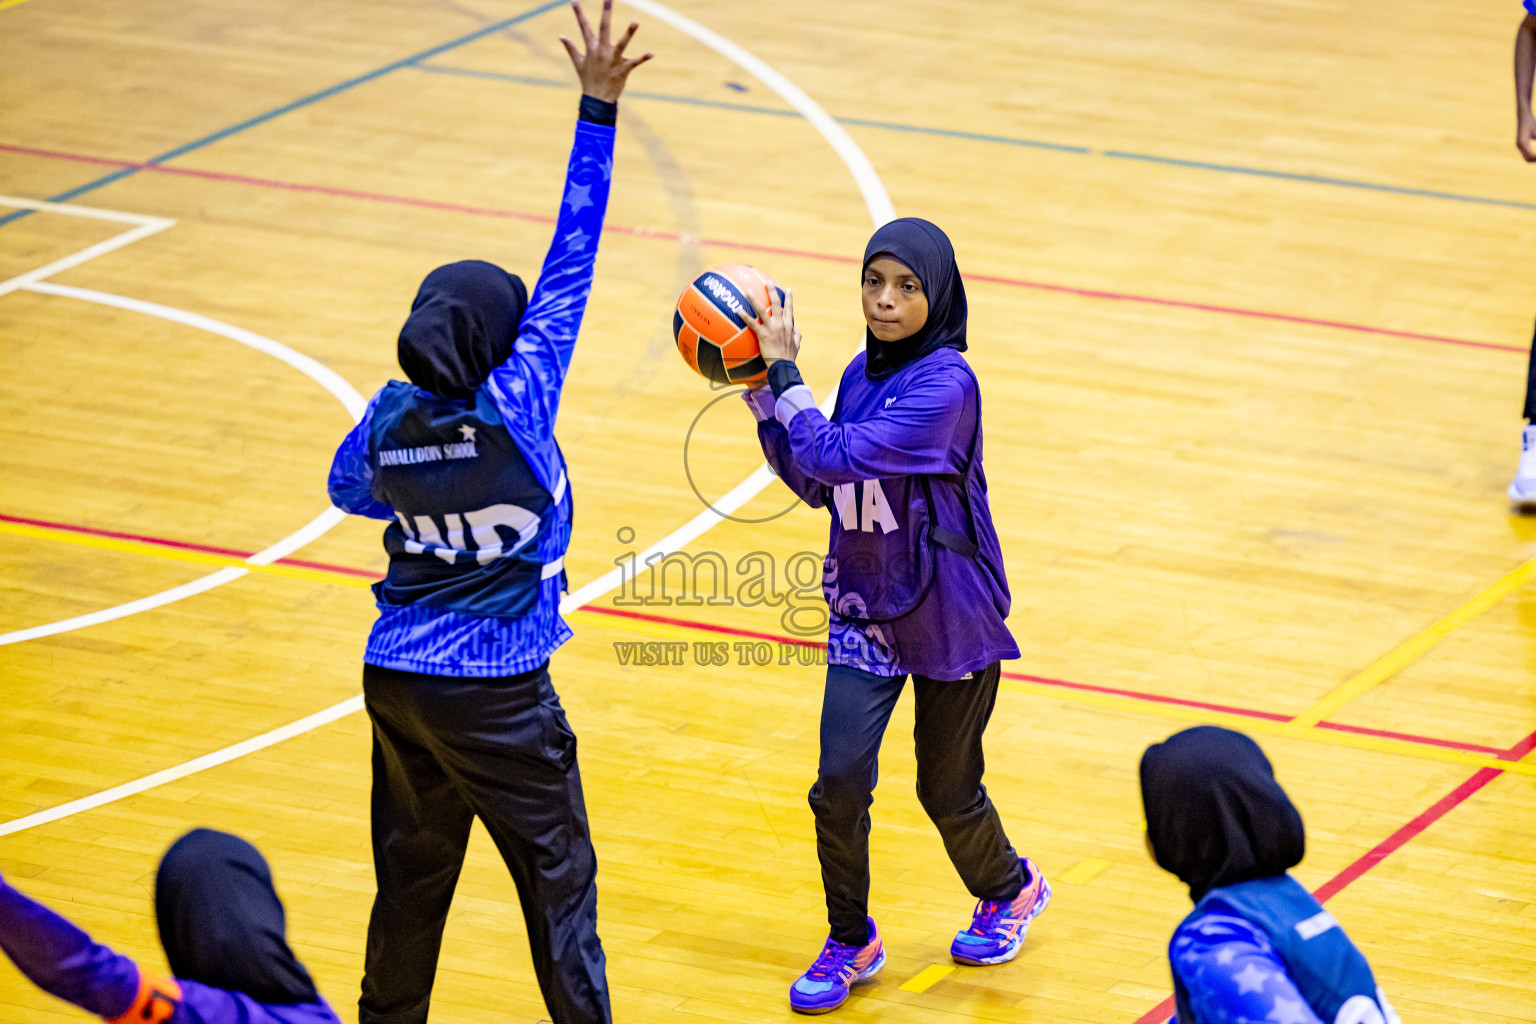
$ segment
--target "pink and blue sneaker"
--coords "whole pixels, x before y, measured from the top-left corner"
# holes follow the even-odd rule
[[[806,1014],[821,1014],[836,1008],[848,998],[852,984],[873,976],[883,968],[886,959],[880,935],[872,918],[867,918],[869,941],[863,946],[843,944],[829,937],[816,961],[790,988],[790,1003],[793,1010]]]
[[[1020,861],[1027,878],[1018,896],[1012,900],[982,900],[977,903],[970,928],[958,932],[952,944],[951,955],[955,961],[970,965],[991,965],[1010,961],[1018,955],[1031,921],[1045,909],[1051,898],[1051,887],[1031,860],[1021,856]]]

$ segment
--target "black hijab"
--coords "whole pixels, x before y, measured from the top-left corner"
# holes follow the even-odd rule
[[[470,260],[449,264],[432,271],[422,282],[398,340],[398,362],[412,383],[438,397],[467,399],[512,352],[518,328],[527,303],[527,290],[521,279],[488,262]]]
[[[284,910],[274,888],[268,866],[254,846],[236,836],[207,829],[196,829],[179,838],[163,856],[156,879],[155,902],[159,933],[173,976],[246,995],[264,1004],[314,1003],[320,999],[311,977],[286,944]]]
[[[888,256],[909,267],[921,283],[928,302],[928,318],[922,328],[911,337],[894,342],[882,342],[866,329],[866,376],[871,380],[882,380],[909,363],[943,347],[966,351],[967,300],[951,242],[942,230],[930,222],[919,218],[899,218],[877,229],[866,247],[861,272],[876,258]]]
[[[1300,815],[1274,777],[1272,767],[1257,744],[1244,734],[1212,726],[1200,726],[1180,732],[1148,748],[1141,759],[1140,775],[1148,835],[1156,862],[1188,885],[1192,899],[1198,901],[1212,888],[1280,874],[1301,861],[1305,848],[1304,828]]]

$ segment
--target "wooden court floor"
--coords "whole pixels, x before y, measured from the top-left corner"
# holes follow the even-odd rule
[[[1011,580],[1019,645],[989,735],[989,786],[1015,842],[1056,881],[1056,899],[1012,965],[949,970],[946,944],[971,907],[914,795],[908,703],[892,722],[875,809],[873,905],[891,960],[838,1014],[847,1021],[1156,1022],[1166,1015],[1166,940],[1189,900],[1144,854],[1135,764],[1144,746],[1196,721],[1235,725],[1258,737],[1306,819],[1310,849],[1299,871],[1362,946],[1404,1021],[1505,1022],[1536,1020],[1536,589],[1536,522],[1511,514],[1503,492],[1518,459],[1521,391],[1536,291],[1536,179],[1511,146],[1510,51],[1520,6],[1510,0],[1039,0],[670,1],[631,9],[656,54],[623,101],[609,231],[559,423],[579,510],[568,569],[580,588],[681,529],[688,558],[725,567],[725,602],[699,600],[675,575],[589,591],[552,669],[578,735],[600,867],[600,916],[619,1021],[788,1021],[786,990],[826,934],[806,791],[814,776],[821,667],[812,663],[819,598],[805,567],[824,549],[826,520],[770,485],[716,524],[705,510],[759,465],[748,415],[683,369],[668,334],[672,299],[703,266],[750,261],[796,289],[807,379],[824,398],[861,337],[856,262],[881,210],[932,218],[953,236],[970,293],[972,361],[984,385],[988,477]],[[205,824],[249,836],[272,860],[296,947],[345,1019],[353,1019],[372,882],[367,819],[369,735],[356,701],[373,578],[385,564],[375,523],[326,517],[325,469],[361,401],[394,374],[394,334],[425,271],[455,258],[489,258],[533,278],[547,242],[578,95],[558,42],[569,15],[536,0],[0,1],[0,703],[0,872],[121,950],[161,967],[150,900],[156,858],[184,829]],[[447,930],[434,1021],[540,1020],[514,891],[485,836],[477,834]],[[80,1020],[0,963],[0,1022]],[[775,567],[778,603],[738,601],[751,553]]]

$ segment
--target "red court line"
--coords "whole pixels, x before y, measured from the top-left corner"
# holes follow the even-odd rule
[[[0,514],[0,521],[105,538],[131,541],[177,549],[243,559],[250,557],[254,552],[245,551],[189,542],[24,517]],[[281,558],[275,563],[321,570],[376,580],[380,578],[377,573],[367,570],[291,558]]]
[[[1254,709],[1007,671],[1003,671],[1002,677],[1065,689],[1125,697],[1169,705],[1234,714],[1259,720],[1285,722],[1292,718],[1288,715]],[[824,642],[819,638],[794,637],[616,607],[588,606],[581,609],[587,612],[729,636],[807,647],[820,647]],[[238,558],[248,558],[251,552],[60,522],[0,514],[0,522],[9,522],[92,536],[124,540]],[[1417,742],[1437,747],[1503,756],[1508,753],[1501,748],[1359,726],[1321,722],[1317,727],[1371,736]],[[327,563],[282,557],[276,564],[308,568],[373,580],[381,579],[374,571]],[[1525,741],[1536,747],[1535,734]]]
[[[1369,871],[1503,773],[1500,769],[1482,768],[1443,797],[1319,887],[1313,894],[1320,903],[1324,903]],[[1135,1024],[1160,1024],[1168,1019],[1175,1009],[1174,997],[1170,996],[1136,1020]],[[1536,747],[1536,731],[1512,746],[1496,753],[1501,760],[1518,761]]]
[[[427,209],[554,225],[556,218],[547,215],[322,185],[286,181],[154,163],[139,163],[0,143],[0,151],[216,181],[347,198]],[[706,238],[695,240],[714,246],[851,264],[858,264],[854,258],[772,246]],[[604,223],[603,232],[666,241],[683,241],[685,236],[669,231]]]
[[[727,626],[633,611],[622,608],[587,605],[581,611],[640,621],[644,621],[724,635],[755,639],[792,645],[801,647],[820,648],[825,642],[819,638],[793,637],[749,630]]]
[[[1259,310],[1059,285],[968,272],[964,275],[967,279],[1104,300],[1123,301],[1304,325],[1483,349],[1527,353],[1530,347],[1525,347],[1394,329]]]
[[[976,281],[1093,299],[1149,305],[1331,329],[1481,349],[1526,354],[1528,347],[1408,331],[1269,311],[1065,285],[994,275],[967,273],[967,278]],[[320,185],[270,179],[154,163],[136,162],[0,143],[0,151],[47,158],[234,183],[444,211],[541,223],[554,223],[553,217],[525,212]],[[704,237],[696,240],[716,247],[852,265],[857,265],[857,258],[798,249]],[[667,241],[684,240],[678,233],[638,227],[606,224],[604,232]]]
[[[1320,721],[1313,728],[1415,742],[1424,743],[1443,747],[1496,756],[1501,755],[1504,751],[1498,747],[1461,741],[1447,740],[1367,727],[1324,721]]]
[[[1500,769],[1482,768],[1314,891],[1315,898],[1324,903],[1390,856],[1500,775]],[[1290,716],[1269,712],[1005,671],[1003,676],[1069,689],[1118,695],[1175,705],[1227,712],[1263,720],[1288,721]],[[618,617],[681,627],[720,634],[819,648],[819,640],[791,637],[616,608],[592,606],[582,610]],[[1503,760],[1517,761],[1536,748],[1536,731],[1506,749],[1325,722],[1318,725],[1361,734],[1410,740],[1438,746],[1492,753]],[[246,558],[250,553],[211,546],[1,514],[0,520],[73,532]],[[283,559],[279,562],[376,579],[375,572],[320,562]],[[1136,1020],[1135,1024],[1162,1024],[1175,1010],[1171,996]]]
[[[1234,714],[1261,720],[1280,722],[1290,722],[1293,716],[1242,707],[1076,682],[1004,671],[1003,677],[1069,689],[1120,696],[1184,707]],[[1317,727],[1350,733],[1422,743],[1440,747],[1501,756],[1503,748],[1359,726],[1325,722],[1318,723]]]

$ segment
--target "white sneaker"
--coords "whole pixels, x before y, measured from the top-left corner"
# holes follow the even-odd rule
[[[1522,438],[1522,453],[1516,474],[1507,492],[1510,501],[1520,504],[1536,503],[1536,424],[1529,424],[1524,428]]]

